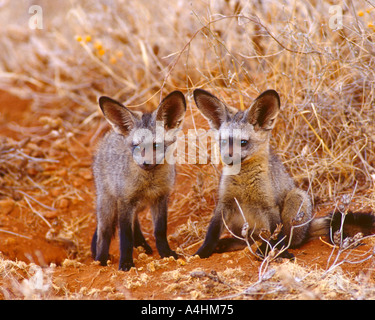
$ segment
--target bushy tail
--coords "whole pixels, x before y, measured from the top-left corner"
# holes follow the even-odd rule
[[[308,234],[305,240],[307,241],[314,238],[323,237],[321,236],[328,237],[330,241],[339,244],[341,239],[343,240],[348,237],[352,238],[360,232],[364,236],[375,234],[375,215],[370,212],[352,212],[350,211],[345,214],[337,211],[329,215],[322,217],[315,218],[311,221]],[[219,240],[218,244],[213,252],[220,253],[239,250],[243,249],[246,245],[245,241],[234,238],[224,238]],[[339,241],[337,238],[336,232],[339,232]]]
[[[375,215],[370,212],[353,212],[349,211],[345,215],[338,211],[337,211],[332,214],[324,217],[320,217],[313,219],[310,226],[309,233],[309,238],[316,238],[322,236],[327,236],[332,239],[337,231],[342,231],[342,239],[349,237],[354,237],[356,234],[361,233],[365,236],[375,234]]]

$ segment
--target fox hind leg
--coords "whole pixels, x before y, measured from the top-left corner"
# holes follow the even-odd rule
[[[91,248],[92,258],[94,259],[96,258],[97,240],[97,228],[96,228],[92,238],[91,244]]]
[[[97,227],[93,236],[91,247],[92,254],[95,260],[100,262],[102,266],[106,265],[109,258],[109,250],[110,244],[116,228],[117,220],[117,212],[116,208],[115,203],[110,197],[99,195],[97,198]]]
[[[138,218],[139,217],[135,216],[134,227],[134,247],[138,247],[140,246],[144,248],[146,253],[147,254],[151,255],[153,251],[152,249],[145,239],[141,230]]]
[[[211,254],[215,252],[215,250],[219,244],[220,245],[219,239],[223,229],[223,223],[221,213],[223,209],[217,207],[211,220],[208,227],[204,242],[202,245],[194,255],[198,255],[201,258],[208,258]],[[221,250],[226,250],[226,248],[221,248]]]
[[[120,249],[120,253],[119,270],[125,271],[129,271],[131,267],[134,267],[133,257],[134,237],[134,227],[135,217],[134,219],[135,212],[135,208],[124,201],[118,200],[119,224],[119,231]]]
[[[151,210],[154,224],[154,233],[156,244],[157,249],[159,253],[162,258],[172,256],[176,259],[178,258],[177,253],[170,249],[167,239],[167,206],[168,198],[169,197],[165,196],[161,198],[155,203],[151,206]]]

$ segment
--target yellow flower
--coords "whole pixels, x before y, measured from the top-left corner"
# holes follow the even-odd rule
[[[94,48],[98,50],[102,49],[103,46],[102,45],[101,41],[95,41],[94,46]]]
[[[111,56],[109,61],[111,64],[115,64],[117,61],[116,57],[115,56]]]
[[[98,52],[99,56],[103,56],[105,54],[105,50],[103,49],[102,49],[98,50]]]
[[[367,28],[373,28],[374,27],[373,23],[369,22],[367,26],[369,27]]]
[[[365,14],[364,13],[363,11],[360,11],[356,14],[359,14],[357,15],[361,17]]]
[[[76,41],[81,42],[82,41],[82,37],[80,35],[76,35],[75,38]]]
[[[90,35],[86,35],[85,40],[86,42],[90,42],[92,39]]]
[[[116,50],[115,53],[118,58],[124,57],[122,56],[124,55],[123,51],[119,50]]]

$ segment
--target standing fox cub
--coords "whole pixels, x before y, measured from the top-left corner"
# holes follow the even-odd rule
[[[106,265],[109,255],[109,249],[111,240],[118,224],[119,228],[120,252],[119,270],[127,271],[134,265],[132,255],[134,247],[143,246],[147,254],[152,253],[152,249],[146,241],[140,228],[137,213],[149,204],[151,208],[157,250],[161,257],[173,256],[177,258],[176,253],[170,249],[166,236],[167,228],[167,201],[175,180],[175,168],[173,164],[163,163],[167,149],[171,150],[175,141],[176,134],[180,127],[186,110],[186,104],[184,96],[181,92],[175,91],[168,95],[153,113],[143,113],[130,110],[118,102],[107,97],[100,97],[99,102],[101,110],[113,129],[104,138],[100,144],[94,159],[93,170],[97,196],[97,227],[92,240],[91,248],[93,259],[100,261],[101,265]]]
[[[266,234],[271,235],[276,231],[277,236],[267,239],[271,246],[277,245],[278,249],[285,248],[288,242],[292,248],[298,246],[310,238],[330,234],[330,229],[339,230],[341,225],[341,213],[319,218],[312,218],[312,205],[308,194],[295,186],[295,183],[269,145],[270,136],[280,109],[280,99],[278,93],[273,90],[268,90],[262,93],[251,105],[247,110],[241,111],[227,106],[213,95],[201,89],[195,89],[194,94],[195,103],[214,131],[219,144],[222,159],[232,159],[231,165],[224,165],[219,187],[219,198],[203,244],[196,253],[202,258],[208,257],[215,251],[222,251],[223,247],[230,245],[229,239],[219,239],[225,225],[235,234],[241,237],[258,240]],[[374,231],[374,216],[370,214],[350,214],[346,215],[344,229],[345,235],[350,235],[351,231],[355,232],[361,231],[368,234]],[[267,244],[264,240],[262,244],[256,252],[264,257],[269,249]],[[236,161],[240,168],[238,174],[227,174]],[[280,256],[290,258],[294,256],[284,249]],[[243,229],[244,223],[243,214],[246,219],[248,234],[244,234]],[[234,151],[238,145],[238,153]]]

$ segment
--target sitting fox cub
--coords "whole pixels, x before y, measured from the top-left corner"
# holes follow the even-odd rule
[[[244,220],[239,210],[242,210],[248,224],[248,238],[258,240],[263,232],[267,234],[272,234],[278,226],[283,225],[277,239],[268,240],[273,247],[277,243],[279,249],[286,245],[290,240],[290,247],[295,247],[300,245],[309,238],[318,236],[329,235],[331,225],[335,230],[340,229],[341,221],[341,213],[321,218],[312,218],[312,206],[308,194],[295,186],[294,181],[286,171],[282,163],[271,149],[269,144],[270,136],[280,109],[280,101],[278,93],[273,90],[267,90],[258,97],[247,110],[241,111],[227,106],[213,95],[201,89],[195,89],[194,94],[195,103],[214,131],[219,142],[222,159],[232,158],[240,163],[240,170],[238,174],[229,175],[230,165],[224,165],[219,187],[219,198],[203,244],[196,253],[202,258],[209,257],[219,246],[221,250],[226,243],[223,238],[219,244],[219,239],[224,227],[224,222],[233,233],[241,237]],[[365,233],[371,233],[374,229],[374,216],[370,214],[350,214],[346,215],[344,232],[350,233],[350,225],[357,226]],[[258,254],[264,257],[267,253],[267,245],[264,241],[258,250]],[[281,257],[292,258],[292,254],[285,250]],[[240,151],[236,158],[234,151],[236,142],[239,147]]]
[[[166,150],[175,142],[175,134],[181,125],[186,109],[185,96],[177,90],[168,95],[153,113],[143,113],[130,110],[118,102],[107,97],[100,97],[99,102],[101,110],[113,129],[103,139],[95,156],[93,168],[97,197],[97,227],[92,240],[91,248],[93,259],[100,261],[101,265],[106,265],[109,255],[109,246],[117,226],[119,226],[120,254],[119,269],[127,271],[134,265],[132,256],[133,247],[142,246],[149,255],[152,251],[141,231],[137,213],[150,203],[151,208],[156,246],[161,257],[178,256],[169,247],[166,236],[167,226],[167,201],[175,179],[175,165],[163,162]]]

